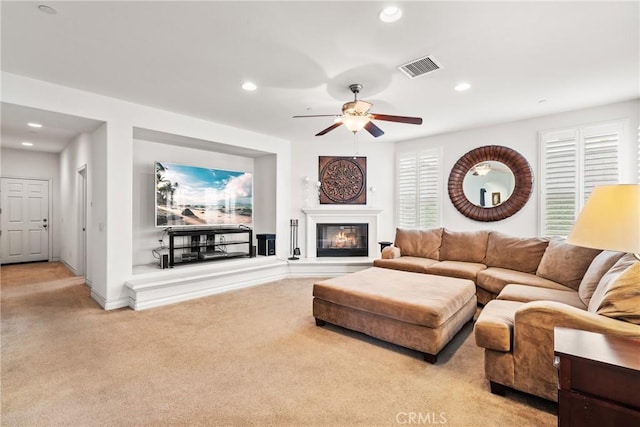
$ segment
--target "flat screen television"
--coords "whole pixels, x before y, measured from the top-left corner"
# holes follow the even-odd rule
[[[253,177],[251,173],[199,167],[156,161],[155,166],[155,227],[171,227],[175,226],[186,227],[245,225],[252,225],[253,201],[252,193],[253,185]]]

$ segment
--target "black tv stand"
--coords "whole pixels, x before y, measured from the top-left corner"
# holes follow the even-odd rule
[[[240,257],[252,257],[253,231],[248,227],[241,228],[215,228],[178,230],[172,229],[167,232],[169,236],[169,268],[180,264],[210,261]]]

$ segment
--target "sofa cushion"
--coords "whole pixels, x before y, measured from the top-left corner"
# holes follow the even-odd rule
[[[439,263],[439,261],[433,259],[410,256],[404,256],[394,259],[375,259],[373,264],[376,267],[413,272],[420,273],[426,273],[427,269],[430,265]]]
[[[630,253],[622,257],[603,277],[601,281],[593,295],[589,305],[589,311],[602,315],[636,324],[640,324],[640,261],[637,261]]]
[[[529,273],[535,273],[549,242],[548,238],[526,238],[514,237],[495,231],[491,231],[488,237],[485,264],[489,267],[499,267]]]
[[[555,238],[550,241],[536,272],[538,276],[560,283],[573,289],[578,290],[580,283],[592,261],[602,251],[594,249],[577,246],[566,243],[563,239]]]
[[[513,270],[494,267],[490,267],[477,273],[476,285],[495,294],[499,294],[507,284],[519,284],[554,289],[565,290],[569,290],[570,288],[533,274],[520,272]]]
[[[454,232],[443,228],[442,235],[442,243],[440,249],[440,261],[463,261],[477,263],[483,263],[485,257],[489,232],[485,230],[473,232]]]
[[[586,272],[582,280],[578,289],[579,296],[583,303],[588,306],[594,292],[599,283],[602,278],[624,254],[623,252],[606,251],[602,251],[599,255],[595,257]]]
[[[439,260],[439,252],[441,244],[442,228],[438,228],[426,230],[410,230],[397,228],[396,233],[394,246],[400,248],[402,256],[411,256],[435,259]]]
[[[513,332],[515,313],[524,303],[513,301],[502,301],[494,300],[487,303],[478,318],[474,326],[474,333],[476,344],[481,347],[488,349],[505,352],[511,351],[513,340]]]
[[[504,300],[525,302],[538,301],[553,301],[562,303],[586,310],[587,306],[582,301],[575,290],[562,290],[523,285],[509,284],[501,291],[497,298],[499,300]]]
[[[434,263],[426,267],[426,273],[431,274],[473,280],[475,283],[476,277],[478,272],[487,268],[484,264],[468,262],[454,261],[442,261],[440,262]]]

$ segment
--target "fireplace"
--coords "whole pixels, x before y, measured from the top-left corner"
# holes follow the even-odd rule
[[[382,211],[381,209],[367,207],[348,205],[325,205],[311,208],[304,208],[305,218],[305,241],[303,251],[304,256],[308,258],[317,258],[317,224],[340,225],[357,223],[360,224],[367,224],[368,244],[367,242],[368,252],[365,256],[371,258],[375,258],[379,256],[378,244],[376,244],[378,237],[378,218]],[[344,259],[347,263],[350,257],[345,257]]]
[[[316,223],[316,243],[317,257],[351,257],[368,256],[368,243],[369,239],[368,234],[368,223]]]

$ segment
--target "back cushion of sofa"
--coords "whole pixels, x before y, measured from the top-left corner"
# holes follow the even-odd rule
[[[595,290],[603,277],[615,264],[624,254],[623,252],[607,251],[605,250],[595,257],[586,272],[580,284],[578,291],[579,297],[586,306],[589,306],[590,301]]]
[[[473,232],[454,232],[443,228],[442,237],[442,244],[440,248],[440,260],[462,261],[468,262],[483,263],[485,258],[487,247],[487,243],[489,232],[485,230]]]
[[[397,228],[394,246],[400,248],[402,256],[411,256],[435,259],[439,259],[439,252],[441,244],[442,228],[438,228],[426,230],[411,230]]]
[[[536,274],[541,277],[560,283],[573,289],[578,290],[580,284],[588,268],[593,260],[601,251],[594,249],[577,246],[566,243],[564,239],[556,238],[551,239],[538,267]]]
[[[550,240],[546,238],[527,238],[513,237],[499,232],[491,231],[488,237],[488,241],[486,255],[485,264],[489,267],[497,267],[509,269],[527,273],[535,273],[546,249]]]
[[[640,324],[640,261],[637,261],[630,253],[620,258],[616,263],[603,277],[592,297],[588,309],[588,311],[609,317],[630,322],[636,324]]]

